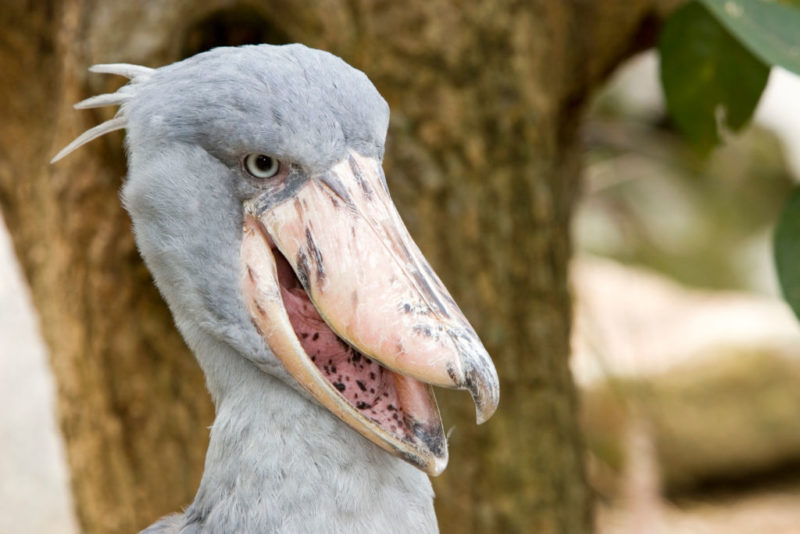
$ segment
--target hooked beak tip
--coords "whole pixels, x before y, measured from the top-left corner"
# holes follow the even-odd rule
[[[459,365],[457,370],[452,366],[448,368],[448,373],[458,389],[465,389],[469,391],[476,409],[476,420],[478,425],[487,421],[496,411],[499,401],[499,380],[496,369],[488,353],[474,332],[470,329],[469,335],[460,335],[457,342],[460,354]]]
[[[497,374],[493,366],[487,367],[482,372],[472,369],[465,375],[466,383],[465,384],[471,395],[476,409],[476,420],[477,424],[482,424],[492,417],[497,408],[499,401],[499,386]]]

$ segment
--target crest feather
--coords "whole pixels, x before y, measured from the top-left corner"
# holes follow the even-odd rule
[[[120,75],[132,79],[142,77],[148,77],[154,73],[156,69],[138,65],[123,63],[115,63],[113,64],[100,64],[94,65],[89,68],[89,71],[95,73],[111,74]]]
[[[117,92],[98,95],[86,99],[73,105],[74,109],[86,109],[102,107],[113,105],[120,105],[131,98],[134,94],[130,93],[123,93]]]
[[[147,80],[154,73],[155,69],[137,65],[121,63],[113,64],[100,64],[90,67],[89,71],[95,73],[114,74],[124,76],[131,79],[131,83],[123,86],[117,92],[94,96],[86,99],[74,105],[75,109],[87,109],[115,105],[122,105],[135,95],[135,83]],[[57,153],[51,160],[51,164],[58,161],[85,144],[107,133],[126,128],[126,118],[122,108],[114,118],[93,127],[82,134]]]
[[[117,116],[86,131],[65,147],[51,159],[50,164],[55,163],[73,151],[85,144],[107,133],[125,128],[126,124],[126,119],[122,116]]]

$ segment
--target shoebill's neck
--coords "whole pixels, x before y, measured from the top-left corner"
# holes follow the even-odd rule
[[[433,506],[433,492],[427,476],[412,466],[378,448],[321,407],[278,380],[262,372],[226,345],[212,342],[202,344],[204,354],[196,354],[207,375],[208,385],[216,402],[216,418],[212,428],[203,477],[197,495],[184,516],[189,532],[222,534],[235,533],[361,532],[438,533]]]

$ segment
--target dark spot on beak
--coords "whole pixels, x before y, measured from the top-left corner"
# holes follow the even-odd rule
[[[298,252],[296,263],[297,264],[296,271],[297,277],[304,289],[309,290],[309,263],[308,258],[304,250],[300,249]]]
[[[426,325],[417,324],[412,327],[412,331],[417,334],[421,334],[429,338],[433,337],[433,333],[430,327]]]
[[[317,281],[321,284],[325,279],[325,269],[322,255],[313,238],[313,236],[309,228],[306,228],[305,233],[308,249],[311,255],[316,268]]]
[[[407,427],[410,428],[413,435],[426,445],[435,456],[440,457],[443,455],[443,446],[445,442],[442,426],[438,425],[429,425],[421,423],[406,414],[404,418]]]
[[[448,375],[453,382],[454,384],[458,385],[458,382],[455,370],[452,364],[447,362],[446,367],[446,371]]]
[[[355,206],[345,186],[336,174],[330,171],[328,171],[320,177],[320,181],[323,183],[351,209],[355,210]]]
[[[306,175],[298,169],[292,168],[284,182],[277,184],[263,192],[259,197],[256,206],[257,216],[279,204],[296,197],[297,192],[301,189],[308,179]]]
[[[363,173],[360,167],[353,156],[351,154],[348,159],[349,166],[358,185],[364,194],[367,200],[371,200],[372,196],[372,190]]]

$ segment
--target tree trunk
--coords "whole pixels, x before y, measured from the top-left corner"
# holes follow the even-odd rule
[[[649,44],[671,0],[484,2],[458,3],[441,0],[382,2],[331,0],[317,4],[294,1],[128,2],[15,0],[0,7],[1,101],[6,108],[0,128],[0,206],[34,297],[57,380],[60,420],[65,439],[79,519],[85,533],[130,533],[190,503],[200,476],[212,410],[200,371],[177,332],[136,251],[128,221],[117,195],[126,169],[119,133],[90,144],[54,167],[46,162],[66,142],[113,112],[73,112],[71,104],[93,94],[112,90],[121,82],[85,72],[91,63],[130,62],[157,67],[218,44],[298,41],[333,52],[367,73],[390,103],[392,112],[386,167],[390,187],[411,232],[483,338],[499,369],[502,396],[499,411],[488,424],[476,428],[470,400],[463,394],[440,393],[446,425],[453,426],[450,467],[435,483],[442,532],[494,532],[583,533],[591,531],[591,500],[585,481],[575,393],[568,367],[570,304],[566,275],[570,251],[568,219],[578,189],[579,153],[577,134],[581,105],[589,90],[628,54]]]

